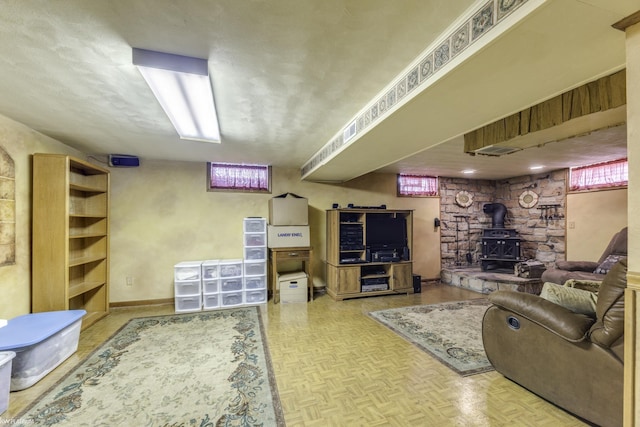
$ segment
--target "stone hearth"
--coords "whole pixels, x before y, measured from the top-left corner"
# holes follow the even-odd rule
[[[497,290],[510,290],[534,294],[540,294],[543,284],[540,278],[521,278],[512,273],[507,273],[487,271],[482,271],[480,267],[457,267],[455,268],[446,268],[441,271],[441,282],[448,285],[455,286],[487,294]]]

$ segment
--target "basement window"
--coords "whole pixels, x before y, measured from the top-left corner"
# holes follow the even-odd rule
[[[439,195],[439,185],[437,177],[420,175],[400,174],[397,177],[397,192],[398,196],[409,197],[431,197]]]
[[[579,167],[570,168],[570,191],[582,191],[607,188],[624,187],[628,185],[628,162],[626,158],[617,160]]]
[[[207,162],[207,191],[224,191],[243,192],[266,193],[271,193],[271,167],[266,165],[221,163]]]

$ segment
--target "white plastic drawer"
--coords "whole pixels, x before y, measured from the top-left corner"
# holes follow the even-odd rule
[[[195,262],[182,262],[174,266],[174,280],[182,281],[193,280],[200,280],[201,276],[201,261]]]
[[[244,233],[262,233],[266,232],[266,225],[267,223],[265,218],[244,218]]]
[[[238,291],[242,290],[243,283],[243,279],[240,277],[236,278],[220,279],[220,291],[225,292],[234,291]]]
[[[221,282],[217,279],[213,279],[215,280],[204,280],[202,284],[202,290],[203,294],[210,294],[219,292],[219,282]]]
[[[203,295],[203,309],[207,310],[208,309],[220,308],[220,295],[216,293],[217,294],[207,294]]]
[[[267,242],[267,233],[245,233],[244,238],[245,236],[245,246],[254,247],[266,246]]]
[[[245,260],[251,261],[255,261],[257,260],[262,261],[266,261],[267,257],[267,247],[245,247]]]
[[[242,260],[233,260],[231,261],[221,261],[219,265],[219,278],[232,277],[242,277],[242,264],[243,264]]]
[[[175,296],[186,296],[198,294],[201,292],[201,282],[198,280],[191,281],[174,281]]]
[[[266,262],[262,261],[260,262],[256,262],[246,261],[244,264],[244,275],[251,276],[266,275]]]
[[[241,305],[243,304],[243,294],[241,290],[237,292],[228,292],[220,294],[221,298],[221,306],[226,307]]]
[[[200,311],[202,307],[202,299],[201,295],[194,295],[190,296],[185,296],[175,297],[175,312],[183,312]]]
[[[245,286],[244,289],[247,290],[262,289],[266,289],[266,275],[262,275],[260,276],[245,276],[244,281]]]
[[[267,294],[265,289],[261,290],[246,290],[244,296],[246,304],[258,304],[265,303],[267,299]]]
[[[206,261],[202,263],[202,279],[215,279],[219,277],[219,262],[216,260],[212,260],[210,261]]]

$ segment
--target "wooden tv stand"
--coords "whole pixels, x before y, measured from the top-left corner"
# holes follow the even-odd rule
[[[335,300],[341,300],[367,296],[386,295],[402,293],[406,294],[413,293],[412,254],[412,229],[413,212],[408,210],[372,209],[327,209],[327,293]],[[406,251],[394,250],[393,256],[384,256],[373,260],[367,244],[367,223],[371,224],[381,217],[397,218],[404,221],[406,232]]]

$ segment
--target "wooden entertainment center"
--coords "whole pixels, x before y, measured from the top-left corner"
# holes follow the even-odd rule
[[[412,254],[412,240],[413,212],[409,210],[394,210],[378,208],[327,209],[327,292],[334,300],[342,300],[357,297],[403,293],[413,293]]]

